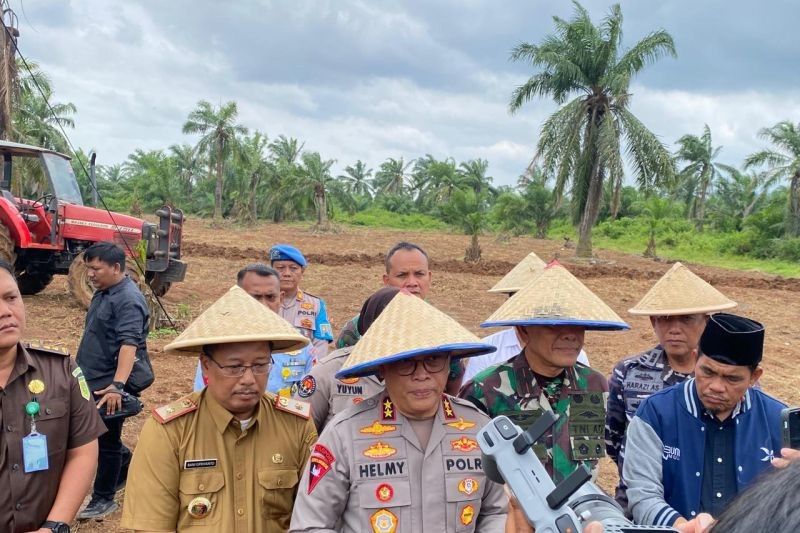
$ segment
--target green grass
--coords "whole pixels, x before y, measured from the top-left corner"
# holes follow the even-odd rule
[[[435,230],[439,231],[448,230],[449,226],[440,220],[431,216],[417,213],[405,214],[394,213],[380,208],[371,208],[351,215],[344,213],[337,213],[335,223],[341,223],[356,226],[382,228],[388,228],[408,230]]]

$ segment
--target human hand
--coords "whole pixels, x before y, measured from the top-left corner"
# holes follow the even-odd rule
[[[505,533],[533,533],[535,532],[534,528],[530,526],[516,498],[510,495],[509,502],[507,520],[505,528]]]
[[[784,468],[790,464],[794,460],[800,459],[800,450],[797,450],[789,448],[781,448],[781,458],[774,458],[771,463],[774,466],[778,468]]]
[[[94,393],[103,397],[97,402],[97,410],[106,405],[106,415],[112,415],[117,411],[121,410],[122,406],[122,393],[112,384],[105,388],[94,392]]]
[[[685,519],[680,519],[676,522],[674,527],[681,533],[702,533],[714,523],[714,518],[709,514],[705,513],[701,513],[691,520],[687,521]],[[679,521],[683,520],[683,522]]]

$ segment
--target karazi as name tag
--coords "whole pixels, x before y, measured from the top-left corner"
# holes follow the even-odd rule
[[[31,433],[22,439],[23,451],[24,469],[25,473],[47,470],[49,466],[48,459],[47,441],[45,435],[37,433]]]
[[[216,467],[217,463],[217,458],[211,459],[187,460],[184,463],[184,469],[210,468]]]

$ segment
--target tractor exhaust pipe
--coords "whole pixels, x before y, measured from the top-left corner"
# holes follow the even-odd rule
[[[90,153],[89,160],[90,165],[89,172],[89,176],[91,185],[92,199],[92,205],[97,208],[98,200],[98,195],[95,170],[96,166],[96,153],[93,149]]]

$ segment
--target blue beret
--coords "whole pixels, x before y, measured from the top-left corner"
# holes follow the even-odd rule
[[[301,252],[296,248],[286,244],[280,244],[273,246],[270,250],[270,262],[285,260],[292,261],[303,267],[307,267],[307,261]]]

